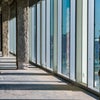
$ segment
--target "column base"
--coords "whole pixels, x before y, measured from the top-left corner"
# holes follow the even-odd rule
[[[20,62],[19,64],[18,62],[18,69],[28,69],[29,67],[29,63],[24,63]]]

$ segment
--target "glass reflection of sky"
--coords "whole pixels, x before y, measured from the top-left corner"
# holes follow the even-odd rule
[[[100,33],[100,0],[95,0],[95,36],[96,38],[99,37]]]
[[[51,19],[50,18],[51,22],[50,20],[51,26],[51,34],[53,37],[54,31],[54,0],[50,0],[50,8],[51,6],[50,11],[51,17],[50,15]]]
[[[69,21],[68,22],[66,18],[67,18],[67,16],[69,16],[68,10],[69,10],[70,7],[70,0],[63,0],[63,19],[65,19],[65,20],[63,20],[63,34],[66,34],[66,32],[69,32],[68,28],[69,29],[69,24],[68,25]],[[66,14],[67,13],[67,14]],[[67,23],[67,24],[66,23]],[[66,26],[67,25],[67,26]],[[67,27],[67,28],[66,28]]]
[[[69,76],[69,12],[70,4],[70,0],[62,0],[62,25],[63,23],[62,27],[63,25],[62,30],[62,74],[64,74],[68,76]]]

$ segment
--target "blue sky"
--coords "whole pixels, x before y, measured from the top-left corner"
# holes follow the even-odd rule
[[[100,0],[95,0],[95,37],[99,37],[100,33],[99,31],[100,29]]]

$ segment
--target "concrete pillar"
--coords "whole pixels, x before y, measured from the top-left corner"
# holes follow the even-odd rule
[[[15,48],[17,48],[16,52],[17,62],[18,69],[23,69],[24,67],[28,67],[29,59],[29,28],[28,30],[29,24],[28,18],[29,14],[29,0],[17,0],[17,34],[16,39],[17,45],[16,43],[17,47]]]
[[[2,52],[3,56],[8,56],[8,26],[9,12],[9,7],[7,2],[6,2],[2,4]]]
[[[0,13],[0,51],[2,51],[2,15]]]

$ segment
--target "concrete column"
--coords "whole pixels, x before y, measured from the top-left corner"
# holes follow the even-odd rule
[[[29,18],[28,20],[29,12],[29,0],[17,0],[17,34],[16,38],[17,42],[16,40],[17,44],[16,43],[17,47],[16,46],[17,50],[16,49],[17,64],[19,69],[23,69],[24,67],[28,67],[29,59],[29,28],[28,30],[29,24],[29,20],[28,22]]]
[[[2,4],[2,52],[3,56],[8,56],[8,25],[9,13],[9,9],[8,2],[7,4],[6,2]]]
[[[2,15],[0,13],[0,51],[2,51],[2,43],[1,45],[2,41]]]

